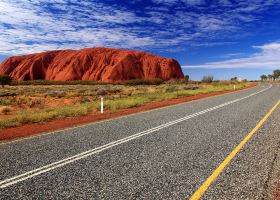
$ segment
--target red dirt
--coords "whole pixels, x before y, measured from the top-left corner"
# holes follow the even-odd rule
[[[46,103],[46,107],[49,108],[57,107],[60,106],[71,105],[72,101],[69,99],[63,99],[59,98],[61,99],[53,98],[49,98],[48,101],[48,103]]]
[[[70,117],[66,118],[53,120],[45,123],[24,125],[22,126],[0,130],[0,141],[7,140],[11,140],[16,138],[30,136],[30,135],[53,131],[65,128],[89,123],[117,117],[139,112],[150,110],[157,108],[163,107],[176,104],[195,100],[217,95],[233,92],[234,91],[223,91],[219,92],[215,92],[204,94],[199,94],[199,95],[180,98],[174,99],[158,102],[152,102],[139,107],[132,108],[119,110],[114,112],[106,112],[103,114],[89,114],[85,116],[74,117]],[[257,84],[250,84],[247,88],[253,87]]]
[[[274,194],[274,199],[276,200],[280,200],[280,183],[278,183],[276,187],[276,190]]]
[[[21,56],[16,56],[8,58],[0,65],[0,75],[6,74],[17,80],[35,80],[39,79],[52,80],[60,80],[64,81],[71,80],[92,80],[104,82],[119,82],[131,79],[154,79],[159,78],[164,80],[177,79],[182,79],[184,76],[180,64],[174,59],[160,57],[149,53],[137,51],[106,48],[85,48],[87,49],[75,50],[68,50],[52,51],[40,53]]]

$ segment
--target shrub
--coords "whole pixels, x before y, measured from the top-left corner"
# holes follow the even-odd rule
[[[189,82],[189,75],[185,75],[184,78],[186,82]]]
[[[102,89],[98,89],[96,92],[96,95],[103,96],[107,94],[108,93],[105,89],[101,88]]]
[[[120,88],[110,87],[107,89],[108,93],[113,93],[114,94],[122,92],[121,91],[121,89]]]
[[[0,97],[15,97],[17,94],[13,92],[0,92]]]
[[[172,85],[168,86],[165,90],[165,92],[173,92],[178,91],[178,87],[175,85]]]
[[[87,97],[85,97],[83,96],[80,101],[81,105],[82,104],[90,102],[90,99]]]
[[[192,85],[190,86],[183,87],[184,90],[196,90],[200,88],[197,86]]]
[[[26,97],[27,96],[23,96],[21,97],[20,97],[16,99],[16,103],[15,104],[20,107],[23,108],[24,108],[26,104],[30,101],[30,98]]]
[[[211,75],[207,75],[209,76],[203,76],[202,81],[202,82],[207,83],[212,83],[214,79],[215,78]]]
[[[2,75],[1,77],[0,75],[0,83],[2,86],[3,89],[4,87],[4,85],[8,85],[12,82],[12,78],[10,76],[6,75]]]
[[[6,115],[10,112],[11,112],[12,109],[10,107],[4,106],[6,107],[1,107],[0,110],[1,113],[5,115]]]
[[[28,107],[33,108],[43,108],[45,103],[46,102],[42,99],[32,99],[27,102]]]
[[[187,83],[185,79],[171,79],[167,81],[164,83],[171,84],[183,84]]]
[[[274,79],[278,79],[280,76],[280,70],[278,69],[273,71],[273,75]]]
[[[165,82],[161,79],[153,79],[149,80],[143,79],[130,79],[132,80],[128,80],[124,82],[124,85],[159,85]]]
[[[260,76],[262,82],[263,81],[264,81],[268,79],[267,75],[264,75],[264,74]]]
[[[15,85],[102,85],[100,84],[105,85],[110,83],[105,83],[99,82],[88,80],[80,80],[64,81],[46,80],[26,80],[24,81],[14,81],[10,84]]]
[[[48,91],[44,93],[45,96],[56,97],[61,98],[67,96],[67,93],[66,92],[57,90],[58,91]]]
[[[10,98],[0,98],[0,105],[2,105],[6,106],[11,105],[16,103],[16,98],[14,97]]]

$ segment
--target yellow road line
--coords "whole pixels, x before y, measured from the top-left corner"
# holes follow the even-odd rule
[[[263,118],[256,126],[243,140],[226,158],[215,170],[212,174],[212,175],[208,177],[206,181],[201,185],[191,197],[190,200],[196,200],[200,199],[210,186],[222,172],[225,168],[231,161],[235,156],[243,147],[268,118],[279,105],[280,103],[280,99],[272,108]]]

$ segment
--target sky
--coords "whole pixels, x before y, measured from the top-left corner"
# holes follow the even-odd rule
[[[1,0],[0,5],[0,62],[10,56],[20,55],[60,49],[79,49],[91,47],[109,47],[139,50],[167,57],[174,58],[179,61],[185,74],[189,74],[192,80],[198,80],[205,75],[212,75],[217,79],[228,79],[235,76],[245,79],[252,80],[259,79],[260,74],[267,74],[280,67],[280,0],[156,0],[35,0]]]

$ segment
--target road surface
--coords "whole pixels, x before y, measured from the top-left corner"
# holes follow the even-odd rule
[[[280,86],[267,84],[244,90],[155,110],[136,114],[53,133],[0,145],[0,199],[137,199],[189,199],[213,172],[234,149],[256,126],[278,101],[280,97]],[[202,199],[267,199],[272,198],[275,183],[278,172],[278,154],[280,150],[280,109],[276,108],[268,118],[213,182],[203,195]]]

